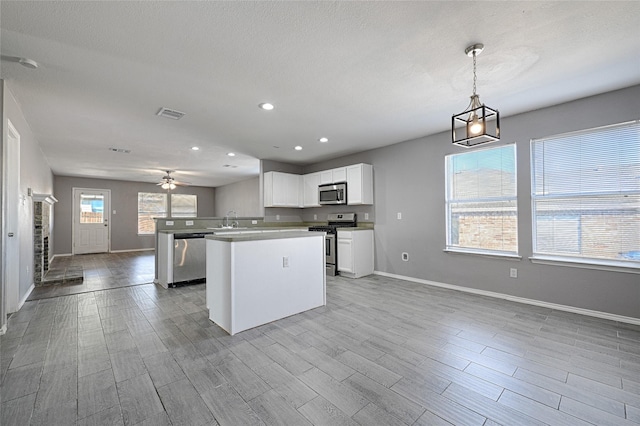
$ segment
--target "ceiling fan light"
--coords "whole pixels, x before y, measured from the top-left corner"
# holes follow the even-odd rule
[[[168,182],[166,182],[162,184],[161,187],[161,188],[167,190],[165,189],[169,189],[170,185]]]
[[[171,189],[172,190],[176,188],[176,185],[174,183],[170,183],[168,186],[170,190]]]

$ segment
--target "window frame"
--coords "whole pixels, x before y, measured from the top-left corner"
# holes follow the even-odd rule
[[[519,227],[517,175],[518,166],[517,163],[517,144],[514,142],[500,145],[493,145],[489,147],[472,149],[474,151],[453,153],[445,155],[445,220],[446,224],[445,247],[443,252],[485,256],[487,257],[521,259],[519,252],[519,246],[520,240],[518,237]],[[453,172],[450,168],[450,158],[462,155],[497,149],[503,149],[508,147],[512,149],[513,153],[514,175],[514,181],[515,195],[507,197],[488,197],[473,199],[465,199],[465,202],[509,201],[512,201],[515,205],[515,225],[516,251],[481,248],[453,246],[452,241],[452,204],[458,204],[461,202],[450,197]]]
[[[160,217],[164,218],[169,217],[169,206],[170,200],[169,202],[170,195],[166,193],[142,191],[138,191],[137,194],[137,222],[136,220],[137,226],[137,235],[142,236],[154,235],[156,231],[155,226],[155,220],[154,223],[154,228],[152,232],[141,232],[140,227],[140,194],[145,194],[160,195],[164,196],[165,207],[164,212],[164,216],[157,215],[153,217]]]
[[[170,217],[175,218],[188,218],[197,217],[198,207],[198,198],[196,194],[180,194],[174,193],[169,195],[169,209]],[[190,216],[180,214],[180,215],[176,216],[174,212],[174,205],[173,201],[175,196],[194,197],[194,202],[195,210],[192,215],[188,215]]]
[[[640,195],[640,190],[634,191],[621,191],[617,193],[602,191],[581,193],[569,190],[562,193],[555,192],[550,195],[536,195],[536,172],[535,143],[584,134],[590,134],[610,128],[631,126],[635,126],[640,129],[640,120],[631,121],[558,134],[530,140],[530,184],[531,206],[531,222],[532,254],[529,258],[532,263],[611,271],[640,274],[640,261],[592,257],[580,255],[564,254],[560,252],[550,253],[538,251],[538,222],[536,213],[538,203],[554,199],[573,200],[592,198],[617,196]],[[582,220],[584,215],[577,213],[580,225],[578,234],[582,239]]]

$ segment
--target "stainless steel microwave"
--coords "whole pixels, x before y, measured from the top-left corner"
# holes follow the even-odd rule
[[[318,199],[320,205],[334,205],[347,204],[347,185],[345,181],[340,183],[328,184],[320,185],[318,189]]]

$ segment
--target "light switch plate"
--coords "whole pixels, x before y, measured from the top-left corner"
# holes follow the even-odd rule
[[[397,214],[397,219],[400,220],[402,219],[402,214],[403,213],[399,212]]]

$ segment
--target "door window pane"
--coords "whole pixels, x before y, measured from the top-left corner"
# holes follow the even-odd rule
[[[80,216],[80,224],[102,224],[104,221],[104,196],[102,195],[80,194],[80,207],[81,211]]]

